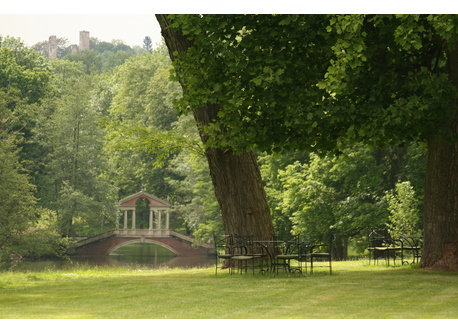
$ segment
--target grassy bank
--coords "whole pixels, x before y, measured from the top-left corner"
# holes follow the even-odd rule
[[[230,276],[224,270],[215,277],[214,269],[156,270],[113,268],[95,268],[81,267],[66,271],[24,272],[6,272],[0,274],[0,318],[22,319],[39,318],[117,318],[187,318],[191,319],[204,318],[304,318],[458,318],[458,273],[427,271],[407,266],[401,267],[369,266],[366,261],[336,262],[332,277],[324,271],[305,276],[281,276],[274,278],[270,276]]]

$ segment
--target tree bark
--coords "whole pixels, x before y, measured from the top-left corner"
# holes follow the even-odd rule
[[[261,239],[271,239],[274,232],[272,220],[259,168],[254,153],[250,152],[235,154],[231,148],[219,149],[207,147],[205,151],[216,196],[221,210],[224,227],[226,234],[253,235]],[[171,22],[167,15],[156,15],[159,24],[172,61],[179,57],[180,52],[185,52],[188,48],[193,46],[192,41],[185,37],[181,32],[170,27]],[[202,141],[205,145],[209,137],[200,129],[218,118],[219,105],[209,104],[193,111]],[[184,83],[180,80],[183,90],[187,89]]]
[[[458,142],[446,143],[437,140],[431,140],[428,144],[428,157],[426,177],[424,227],[424,245],[422,257],[422,267],[432,269],[458,271],[458,162]]]
[[[446,141],[439,138],[433,138],[428,143],[428,153],[426,178],[424,217],[424,244],[421,262],[423,268],[442,270],[458,271],[458,140],[458,106],[457,99],[452,99],[452,106],[455,111],[447,123],[450,140]],[[455,50],[447,50],[447,70],[451,81],[458,89],[458,46]]]

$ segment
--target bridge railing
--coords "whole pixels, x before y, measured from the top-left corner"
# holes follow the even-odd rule
[[[77,247],[85,245],[102,239],[107,238],[113,235],[114,235],[114,230],[112,230],[105,232],[79,241],[73,246],[76,247]]]
[[[169,237],[171,232],[173,232],[171,230],[161,229],[115,229],[113,234],[120,236],[142,236]]]
[[[192,237],[170,230],[170,235],[173,237],[175,237],[190,243],[190,244],[195,243],[195,241]],[[198,245],[205,248],[213,249],[213,245],[211,244],[202,243]]]
[[[195,243],[195,240],[191,237],[172,230],[160,229],[115,229],[81,240],[76,243],[73,247],[78,247],[104,239],[112,236],[123,237],[157,237],[159,238],[164,237],[166,238],[173,237],[185,242],[191,244]],[[205,248],[213,248],[213,245],[204,243],[198,245]]]

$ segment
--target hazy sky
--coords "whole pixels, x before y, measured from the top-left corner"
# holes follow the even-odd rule
[[[0,8],[0,36],[20,37],[29,47],[40,41],[48,40],[51,35],[68,38],[71,44],[79,44],[79,31],[89,31],[91,37],[95,37],[103,41],[109,42],[113,39],[123,40],[128,46],[142,45],[145,36],[151,36],[154,45],[161,41],[160,29],[154,14],[167,12],[180,13],[196,13],[199,9],[200,0],[189,1],[181,0],[170,1],[146,0],[126,0],[122,1],[80,0],[71,2],[59,0],[18,0],[14,1],[5,1]],[[209,6],[210,10],[215,7]]]
[[[20,37],[29,47],[38,42],[48,40],[50,35],[54,35],[67,38],[71,44],[79,44],[79,32],[84,30],[89,32],[91,37],[95,37],[103,41],[110,42],[114,39],[122,40],[129,46],[142,45],[145,36],[151,36],[154,45],[161,41],[160,28],[154,15],[117,14],[103,15],[96,14],[84,15],[52,14],[0,14],[0,35],[7,36]]]
[[[153,13],[259,13],[413,13],[458,13],[458,2],[442,0],[428,1],[410,1],[388,0],[376,2],[359,1],[355,0],[297,1],[284,0],[280,2],[267,2],[240,0],[233,0],[229,2],[198,0],[147,0],[126,0],[121,2],[93,0],[80,0],[69,3],[61,0],[19,0],[9,1],[0,8],[0,36],[8,36],[19,37],[29,46],[42,41],[48,40],[51,35],[68,38],[71,44],[79,44],[79,32],[85,30],[90,32],[90,37],[95,37],[103,41],[109,42],[113,39],[120,39],[130,46],[141,45],[145,36],[151,36],[154,45],[161,41],[160,28]]]

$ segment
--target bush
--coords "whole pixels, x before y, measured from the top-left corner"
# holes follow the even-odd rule
[[[15,253],[23,257],[31,260],[35,260],[40,258],[49,257],[66,258],[68,250],[72,242],[70,239],[61,236],[56,230],[36,228],[31,228],[21,237],[20,242],[16,243],[12,248]]]
[[[412,235],[418,234],[419,230],[418,226],[420,220],[418,208],[418,201],[415,196],[415,192],[409,181],[397,183],[394,191],[388,191],[385,197],[388,204],[388,209],[390,212],[389,221],[390,219],[389,232],[393,235],[397,235],[401,234]]]

